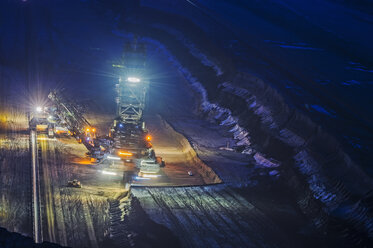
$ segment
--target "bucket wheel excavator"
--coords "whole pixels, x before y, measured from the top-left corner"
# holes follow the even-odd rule
[[[145,73],[146,59],[146,47],[144,43],[138,41],[136,36],[132,42],[125,43],[124,47],[122,65],[118,66],[120,68],[120,75],[116,89],[117,95],[116,99],[117,107],[117,115],[111,128],[110,135],[113,139],[113,146],[112,155],[129,162],[135,160],[138,167],[141,167],[141,160],[151,161],[155,164],[159,164],[164,165],[164,162],[160,162],[161,158],[157,158],[151,144],[151,139],[143,119],[143,112],[145,108],[146,100],[146,95],[149,88],[149,82]]]

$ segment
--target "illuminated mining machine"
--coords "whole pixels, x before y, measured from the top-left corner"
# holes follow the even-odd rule
[[[103,158],[103,144],[96,136],[96,128],[91,125],[85,118],[82,113],[71,100],[64,96],[62,92],[56,90],[49,93],[48,98],[52,101],[54,106],[50,110],[50,118],[55,121],[55,132],[59,133],[58,129],[56,129],[56,126],[62,126],[67,129],[69,134],[76,138],[78,142],[84,144],[88,150],[88,155],[99,160]]]
[[[113,139],[113,146],[111,159],[122,159],[126,161],[138,160],[140,164],[147,160],[150,163],[159,163],[162,167],[163,163],[160,157],[156,157],[151,142],[151,137],[148,133],[143,117],[143,112],[145,107],[146,95],[149,87],[149,83],[145,76],[146,54],[146,47],[144,43],[139,42],[135,36],[134,42],[125,43],[123,54],[123,64],[115,67],[120,67],[121,75],[118,84],[116,84],[116,89],[117,95],[116,99],[117,107],[117,116],[110,130],[110,135]]]
[[[30,128],[43,127],[51,138],[55,133],[64,132],[70,134],[86,146],[89,152],[87,154],[99,163],[106,159],[117,160],[122,160],[128,162],[136,162],[139,167],[149,167],[164,166],[164,163],[160,157],[156,157],[151,142],[151,137],[148,133],[143,118],[143,112],[145,107],[146,95],[149,85],[145,76],[146,46],[135,38],[133,42],[125,44],[123,55],[123,64],[115,66],[120,68],[121,76],[116,86],[117,98],[116,96],[117,110],[117,115],[110,129],[109,137],[96,138],[96,130],[86,119],[76,105],[61,92],[56,90],[51,92],[47,97],[53,102],[53,107],[47,108],[38,107],[34,112],[34,116],[30,121]]]
[[[52,101],[52,106],[39,106],[30,113],[29,129],[34,129],[40,132],[46,132],[50,138],[54,137],[57,134],[68,134],[76,138],[78,142],[84,144],[89,151],[87,154],[94,158],[99,160],[103,158],[105,147],[108,148],[107,142],[104,142],[96,137],[96,130],[83,115],[82,111],[78,109],[77,105],[75,104],[60,91],[55,90],[49,93],[48,98]]]

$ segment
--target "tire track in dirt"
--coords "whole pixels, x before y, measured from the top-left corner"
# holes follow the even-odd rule
[[[174,203],[171,205],[175,213],[175,206],[180,211],[176,210],[178,213],[178,215],[182,215],[184,217],[186,226],[192,226],[195,233],[199,238],[198,240],[193,237],[195,241],[203,242],[206,247],[209,243],[209,240],[205,240],[208,234],[203,227],[206,226],[211,227],[215,227],[211,221],[205,218],[194,209],[187,201],[183,201],[178,198],[180,197],[173,197],[167,198],[162,196],[164,203],[170,202]],[[172,188],[166,188],[165,191],[166,195],[171,194],[176,190]],[[187,227],[187,231],[191,229]]]
[[[169,206],[162,200],[158,197],[154,195],[148,190],[147,192],[156,204],[153,205],[158,205],[162,210],[166,212],[166,217],[169,221],[167,222],[171,223],[172,228],[171,229],[175,234],[179,233],[179,234],[183,233],[187,233],[188,231],[179,220],[179,218],[174,214]],[[186,247],[193,247],[194,241],[193,243],[191,238],[190,240],[189,237],[183,235],[178,237],[182,240],[182,243],[189,245]]]
[[[244,226],[236,221],[235,218],[231,218],[227,213],[228,211],[224,208],[218,207],[215,203],[214,197],[201,190],[200,188],[192,188],[191,190],[192,192],[185,191],[186,194],[190,196],[194,195],[194,199],[198,199],[197,201],[200,208],[206,215],[211,214],[212,216],[216,215],[215,219],[219,219],[222,221],[216,220],[216,225],[220,225],[225,231],[229,235],[227,235],[231,240],[235,238],[232,232],[238,235],[239,240],[235,241],[236,244],[241,246],[252,247],[254,242],[249,240],[247,236],[243,235],[243,230],[247,229],[248,225]]]
[[[29,151],[29,140],[28,135],[23,134],[13,125],[9,124],[9,130],[0,134],[0,192],[1,196],[0,201],[0,226],[7,228],[9,231],[20,232],[32,236],[32,221],[31,211],[32,207],[31,202],[32,197],[31,178],[31,159]]]
[[[287,238],[285,234],[270,218],[241,196],[228,187],[200,186],[202,187],[184,187],[172,188],[168,187],[160,188],[138,188],[132,190],[134,196],[138,198],[146,213],[155,221],[168,227],[182,242],[183,246],[188,247],[223,247],[227,246],[240,247],[289,247],[292,243]],[[154,208],[160,209],[154,212]]]
[[[38,144],[40,148],[41,152],[41,161],[40,166],[41,164],[42,178],[42,186],[44,195],[42,198],[42,209],[45,211],[41,214],[45,216],[45,220],[47,225],[43,225],[43,232],[44,236],[43,239],[49,241],[53,243],[57,243],[55,231],[55,214],[54,209],[53,194],[51,185],[50,168],[51,159],[49,159],[50,155],[49,147],[47,139],[44,135],[40,135],[38,139]],[[48,237],[44,237],[46,233],[48,233]],[[42,220],[43,223],[43,217]]]
[[[53,189],[54,203],[55,211],[57,226],[57,231],[59,239],[59,244],[64,245],[62,246],[67,246],[66,227],[65,225],[64,214],[62,207],[61,196],[61,192],[59,187],[54,184],[52,185]],[[61,166],[61,162],[57,160],[57,158],[56,154],[58,151],[57,147],[55,142],[50,142],[50,155],[51,159],[57,167],[57,168],[52,169],[50,175],[52,179],[53,177],[55,183],[56,181],[57,181],[60,186],[60,182],[58,174],[60,166]]]

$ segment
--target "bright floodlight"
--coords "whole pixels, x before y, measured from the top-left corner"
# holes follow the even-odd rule
[[[107,158],[113,160],[119,160],[122,158],[112,156],[108,156]]]
[[[38,112],[42,112],[42,107],[38,106],[37,108],[36,106],[36,111]]]
[[[135,77],[129,77],[128,76],[127,81],[134,83],[136,83],[140,82],[140,79]]]
[[[143,177],[148,178],[156,178],[160,175],[147,174],[144,174]]]
[[[108,171],[102,171],[102,174],[111,175],[118,175],[114,172]]]

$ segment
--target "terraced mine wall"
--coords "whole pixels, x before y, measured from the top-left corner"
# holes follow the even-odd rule
[[[182,148],[181,152],[187,154],[187,164],[191,164],[193,167],[197,169],[198,173],[202,175],[205,183],[207,184],[211,184],[222,183],[222,181],[216,173],[206,164],[198,157],[198,155],[193,148],[190,143],[184,136],[177,132],[175,130],[168,122],[162,119],[163,124],[169,132],[173,137],[176,140],[181,144]]]
[[[119,24],[119,28],[160,42],[172,56],[169,60],[176,61],[175,65],[185,76],[200,99],[200,115],[227,128],[240,146],[238,152],[245,151],[248,155],[254,157],[258,163],[278,163],[289,183],[298,196],[300,206],[320,231],[334,232],[342,238],[353,244],[362,243],[371,243],[373,236],[373,227],[372,222],[373,210],[372,181],[349,156],[335,138],[294,108],[290,107],[277,91],[266,82],[246,73],[239,72],[233,68],[228,59],[224,62],[224,54],[212,58],[226,73],[218,75],[211,66],[202,63],[200,59],[192,55],[187,47],[174,35],[160,28],[153,26],[157,21],[162,22],[166,15],[171,15],[165,12],[141,8],[137,13],[152,13],[137,22],[121,20]],[[191,22],[185,18],[172,15],[174,20],[173,27],[180,27],[180,23],[192,28],[178,31],[188,34],[190,39],[196,42],[195,46],[206,47],[198,42],[206,42],[202,31]],[[210,51],[206,51],[206,56],[213,55]],[[191,29],[195,30],[193,35]]]

